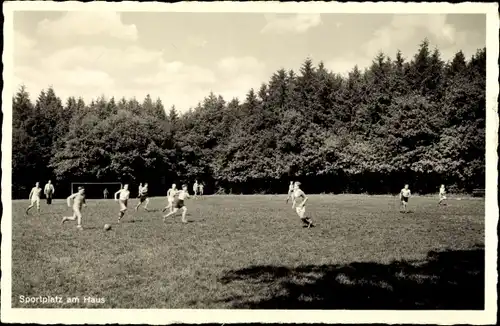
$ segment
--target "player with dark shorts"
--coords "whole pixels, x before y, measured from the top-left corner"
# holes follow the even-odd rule
[[[410,195],[411,197],[411,192],[407,183],[402,190],[400,192],[400,197],[401,205],[403,206],[404,212],[405,214],[407,211],[407,207],[409,199]]]
[[[180,209],[185,206],[184,201],[183,199],[176,199],[175,202],[174,206],[176,209]]]
[[[146,182],[143,187],[140,188],[139,198],[139,202],[135,208],[136,212],[140,206],[141,205],[144,203],[145,203],[144,208],[147,212],[148,210],[148,208],[147,207],[149,202],[148,195],[148,185]]]
[[[187,207],[185,205],[184,200],[190,198],[187,185],[183,185],[181,190],[178,194],[178,198],[175,199],[173,211],[165,215],[164,214],[163,221],[165,222],[167,217],[169,217],[175,214],[180,210],[182,213],[182,221],[183,223],[187,223],[186,216],[187,211]]]

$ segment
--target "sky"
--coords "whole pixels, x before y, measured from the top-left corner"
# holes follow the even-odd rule
[[[14,13],[14,75],[15,90],[23,83],[34,101],[41,90],[52,86],[64,102],[68,96],[83,97],[86,102],[101,95],[130,98],[135,97],[140,101],[148,94],[161,99],[167,109],[174,105],[181,113],[193,107],[211,92],[222,95],[227,102],[236,96],[242,100],[250,88],[258,89],[263,82],[267,82],[272,74],[281,68],[297,70],[308,56],[316,65],[320,60],[333,72],[345,74],[357,64],[361,68],[367,67],[380,51],[394,58],[398,48],[409,61],[424,38],[428,39],[432,49],[438,47],[444,60],[450,60],[459,49],[469,58],[486,44],[486,20],[483,14],[313,14],[141,12],[79,11],[60,12],[40,11],[19,11]]]

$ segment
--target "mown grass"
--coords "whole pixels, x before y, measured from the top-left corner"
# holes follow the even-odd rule
[[[190,223],[182,224],[179,216],[163,223],[160,210],[165,204],[165,198],[152,198],[150,205],[152,212],[130,210],[120,225],[116,224],[118,204],[111,200],[89,200],[83,211],[85,231],[78,231],[72,222],[60,225],[61,216],[72,213],[63,200],[57,200],[50,206],[43,204],[40,217],[32,210],[30,217],[23,214],[28,201],[13,201],[12,307],[166,308],[399,309],[482,309],[484,300],[484,200],[467,199],[450,201],[447,207],[437,207],[436,198],[416,197],[410,201],[410,214],[399,213],[397,198],[388,196],[326,195],[310,196],[308,209],[317,227],[305,230],[290,206],[285,204],[285,196],[251,196],[208,196],[188,201]],[[23,304],[19,302],[19,295],[31,296],[96,297],[105,299],[105,304]],[[107,232],[103,230],[104,223],[111,223],[113,228]]]

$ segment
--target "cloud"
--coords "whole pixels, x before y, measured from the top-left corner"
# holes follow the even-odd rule
[[[374,57],[380,50],[389,55],[394,56],[397,49],[401,50],[405,53],[413,53],[419,45],[415,41],[419,43],[426,37],[441,50],[448,55],[447,49],[452,48],[456,48],[462,46],[466,46],[469,38],[467,32],[459,31],[451,24],[446,22],[446,15],[438,14],[409,14],[405,15],[399,14],[394,15],[389,25],[380,28],[375,31],[372,38],[361,47],[367,56]]]
[[[133,24],[126,24],[122,23],[120,13],[105,11],[80,11],[76,12],[67,12],[60,18],[56,20],[51,20],[45,19],[37,24],[37,34],[57,38],[64,38],[73,37],[77,35],[82,36],[87,36],[104,35],[115,38],[124,40],[133,41],[137,40],[138,36],[137,27]]]
[[[349,72],[351,72],[356,65],[361,71],[365,68],[371,65],[371,59],[364,57],[357,57],[354,56],[350,57],[342,57],[331,60],[325,62],[325,67],[334,73],[339,74],[343,76],[348,76]]]
[[[192,37],[194,36],[190,37],[187,39],[189,45],[196,48],[204,48],[209,43],[206,40],[199,37]]]
[[[81,67],[77,67],[77,68],[69,70],[63,70],[58,73],[60,77],[59,78],[67,83],[68,86],[74,86],[79,88],[84,87],[89,87],[89,86],[93,89],[97,88],[100,89],[105,89],[114,86],[115,82],[111,76],[105,72],[99,70],[89,69],[85,69]]]
[[[76,47],[64,48],[56,51],[42,59],[43,66],[53,69],[64,69],[73,67],[76,65],[90,69],[101,69],[110,71],[117,70],[128,70],[135,68],[141,69],[143,65],[159,64],[163,55],[161,51],[148,50],[137,46],[120,47],[88,46],[74,46]]]
[[[216,93],[221,95],[228,101],[237,96],[242,101],[245,99],[246,95],[251,88],[258,90],[263,81],[267,81],[265,73],[266,65],[255,58],[251,56],[239,57],[235,57],[234,56],[221,58],[216,64],[218,77],[220,75],[220,82],[214,90]]]
[[[287,16],[272,14],[266,14],[265,18],[267,22],[261,31],[261,33],[272,33],[276,34],[291,33],[304,33],[311,28],[319,26],[322,23],[320,14],[298,14],[291,16]]]
[[[14,31],[13,41],[14,45],[13,51],[14,57],[14,63],[20,62],[34,58],[39,55],[39,51],[36,46],[37,42],[28,37],[24,34],[18,31]]]
[[[114,79],[106,72],[94,69],[88,69],[80,67],[75,67],[71,69],[50,70],[46,71],[28,66],[18,66],[14,68],[14,73],[17,80],[25,81],[38,86],[37,89],[40,90],[46,88],[52,84],[55,88],[59,87],[66,88],[71,88],[79,91],[83,89],[102,89],[112,87],[115,85]],[[46,77],[50,75],[50,79]]]
[[[243,57],[225,57],[221,59],[217,62],[217,67],[219,71],[223,74],[227,76],[232,76],[240,74],[248,73],[255,74],[260,74],[264,70],[265,66],[263,63],[259,62],[256,58],[249,56]]]
[[[226,101],[229,101],[235,97],[239,98],[241,102],[245,100],[247,94],[250,89],[258,90],[263,82],[267,81],[269,76],[266,76],[266,65],[254,57],[250,56],[238,57],[222,57],[217,63],[217,73],[220,77],[220,82],[214,90],[214,92],[223,96]]]
[[[216,82],[216,75],[209,69],[194,65],[188,65],[179,61],[166,62],[162,61],[159,66],[157,72],[151,76],[136,78],[135,81],[137,84],[148,85],[167,85],[181,89],[191,87],[194,85],[209,85]]]
[[[27,52],[32,50],[35,47],[36,43],[35,41],[29,38],[25,35],[22,33],[18,31],[14,31],[14,52],[18,54],[22,54],[23,52]]]
[[[153,98],[160,97],[167,108],[174,104],[181,112],[193,107],[211,92],[222,95],[228,100],[238,96],[242,101],[250,88],[258,88],[264,80],[265,65],[252,56],[236,57],[224,57],[215,61],[213,69],[187,62],[181,59],[167,61],[168,54],[160,49],[150,49],[131,43],[136,39],[135,28],[131,29],[121,23],[118,14],[113,14],[106,18],[99,13],[99,19],[95,18],[95,12],[90,17],[91,21],[85,25],[89,30],[83,29],[81,12],[74,15],[70,13],[54,21],[43,20],[38,26],[38,33],[58,38],[47,43],[51,47],[40,47],[39,60],[15,61],[14,80],[17,86],[24,83],[35,101],[41,90],[53,86],[58,96],[64,101],[71,96],[82,97],[87,103],[101,95],[128,98],[135,97],[140,101],[149,93]],[[65,34],[70,40],[79,35],[95,35],[99,33],[121,38],[130,44],[90,45],[74,42],[72,46],[63,47],[66,43],[59,42]],[[25,53],[32,53],[37,47],[37,43],[21,33],[16,33],[14,54],[16,58]],[[207,45],[207,41],[200,37],[186,38],[189,45],[196,47],[203,47]],[[109,20],[104,24],[94,24],[98,19]],[[68,22],[70,17],[75,17],[76,21]],[[63,24],[68,24],[64,29]]]
[[[240,102],[244,101],[248,93],[252,88],[256,91],[258,91],[264,79],[259,78],[258,76],[252,75],[246,74],[248,75],[242,75],[219,87],[213,90],[216,93],[222,95],[225,100],[229,101],[236,97],[239,98]]]

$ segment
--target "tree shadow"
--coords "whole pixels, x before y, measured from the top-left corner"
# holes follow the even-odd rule
[[[254,266],[243,269],[229,271],[218,280],[223,284],[242,285],[246,290],[246,296],[237,295],[214,301],[228,304],[234,308],[269,309],[386,309],[390,310],[399,309],[411,310],[428,309],[455,309],[480,310],[484,309],[484,276],[485,256],[483,247],[476,247],[470,250],[464,250],[436,252],[432,251],[428,253],[427,258],[421,261],[396,261],[387,265],[376,263],[352,263],[345,265],[311,265],[294,268],[273,266]]]

